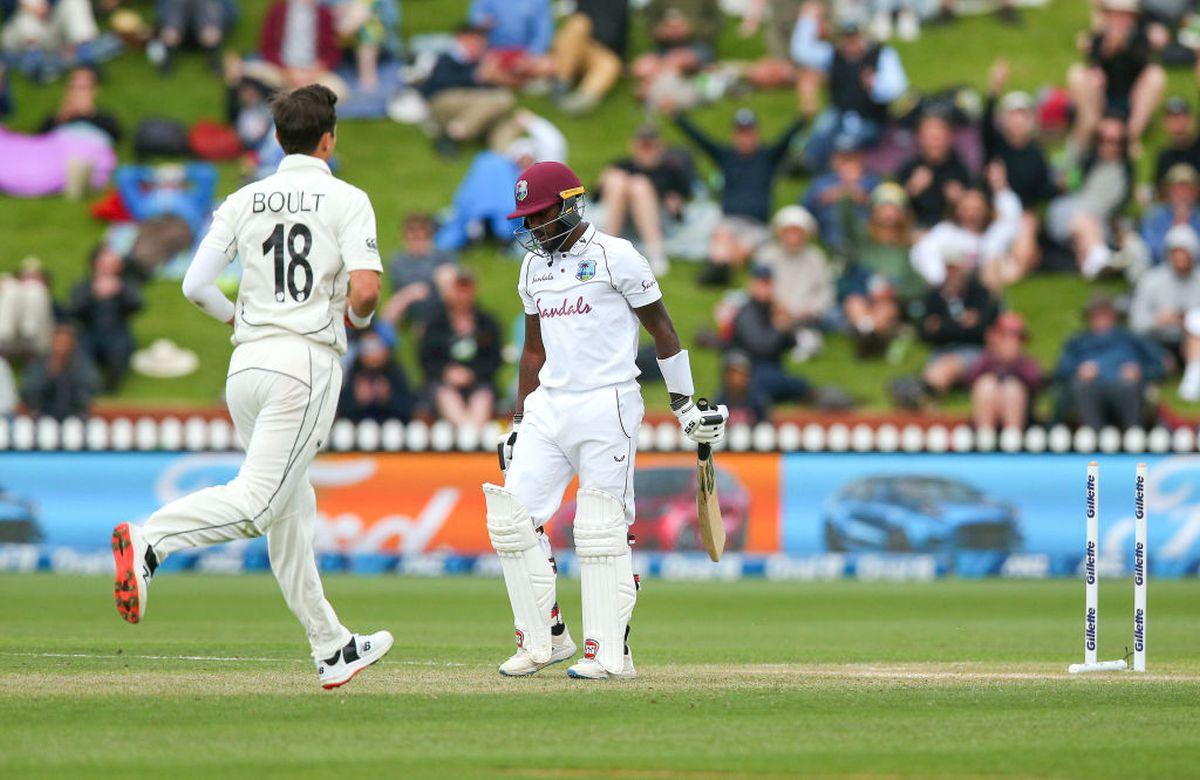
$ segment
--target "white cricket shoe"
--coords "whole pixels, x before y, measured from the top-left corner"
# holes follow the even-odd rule
[[[152,575],[146,556],[148,547],[139,527],[131,523],[122,523],[114,528],[112,535],[112,548],[115,565],[114,599],[120,616],[129,623],[137,624],[145,614],[148,597],[148,584]]]
[[[350,681],[356,674],[382,658],[393,647],[394,639],[390,632],[384,630],[368,635],[352,635],[350,642],[329,659],[316,662],[320,683],[325,690],[336,688]]]
[[[528,651],[519,647],[516,653],[499,666],[499,673],[504,676],[511,677],[520,677],[532,675],[549,666],[569,659],[574,656],[577,651],[577,647],[564,624],[564,630],[561,635],[552,635],[552,652],[549,660],[543,663],[533,661]]]
[[[576,679],[599,680],[615,679],[630,680],[635,679],[637,675],[633,664],[631,652],[627,650],[624,656],[623,669],[618,673],[608,672],[600,663],[593,658],[585,658],[570,667],[567,671],[568,677]]]

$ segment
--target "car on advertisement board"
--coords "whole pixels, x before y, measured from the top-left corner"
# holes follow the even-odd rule
[[[847,483],[826,501],[823,511],[825,546],[830,551],[936,552],[965,550],[1016,551],[1022,544],[1017,512],[1013,505],[992,498],[965,481],[939,476],[910,474],[869,475]]]
[[[40,542],[44,537],[38,524],[36,507],[33,502],[12,493],[0,485],[0,543],[23,543],[28,544]]]
[[[694,465],[682,466],[656,466],[640,468],[635,472],[636,519],[631,531],[636,538],[637,549],[642,550],[685,552],[702,550],[697,523],[697,471]],[[744,547],[750,511],[750,496],[744,485],[731,473],[718,467],[716,471],[718,497],[727,537],[726,549],[739,550]],[[575,501],[564,502],[548,528],[552,543],[557,548],[573,547],[572,524],[575,512]]]

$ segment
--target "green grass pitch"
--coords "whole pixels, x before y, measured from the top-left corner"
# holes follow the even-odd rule
[[[351,629],[390,628],[398,640],[390,656],[337,692],[320,691],[299,630],[267,575],[231,577],[166,574],[156,580],[146,622],[137,627],[121,624],[112,607],[108,577],[0,575],[0,776],[320,776],[689,777],[762,775],[1194,777],[1200,754],[1199,582],[1152,582],[1148,628],[1150,672],[1071,678],[1064,667],[1080,658],[1081,587],[1075,582],[947,581],[920,584],[840,583],[646,583],[634,619],[633,643],[640,677],[634,682],[589,684],[568,680],[561,665],[528,680],[503,680],[494,669],[510,649],[508,607],[499,580],[328,577],[327,593]],[[1124,580],[1103,583],[1100,656],[1118,658],[1129,641],[1131,589]],[[579,634],[577,583],[566,581],[559,592],[570,626]]]

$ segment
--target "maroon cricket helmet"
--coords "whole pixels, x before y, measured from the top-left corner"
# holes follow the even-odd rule
[[[553,161],[546,161],[533,164],[522,172],[516,183],[514,192],[515,210],[508,215],[508,219],[520,219],[543,210],[557,202],[565,201],[583,194],[585,190],[579,178],[570,167],[562,163]]]

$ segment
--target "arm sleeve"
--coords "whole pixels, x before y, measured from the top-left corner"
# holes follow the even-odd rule
[[[806,68],[824,71],[828,69],[833,59],[833,46],[828,42],[820,40],[817,21],[810,16],[801,16],[798,20],[792,35],[790,49],[792,58],[797,65]]]
[[[770,154],[773,164],[778,166],[788,152],[793,139],[805,125],[802,119],[796,121],[790,126],[785,131],[779,138],[770,150]]]
[[[609,273],[614,288],[622,294],[632,308],[637,309],[655,302],[662,298],[661,290],[648,261],[630,245],[626,244],[620,251],[612,253],[612,257],[609,263]]]
[[[216,285],[216,280],[229,264],[230,259],[227,255],[212,247],[207,240],[198,248],[181,285],[185,297],[211,317],[222,322],[229,322],[235,316],[235,306]]]
[[[534,33],[529,45],[529,51],[534,54],[541,55],[545,54],[550,48],[554,31],[553,13],[548,1],[545,8],[540,12],[535,14],[534,23]]]
[[[890,103],[901,97],[908,88],[909,82],[898,53],[892,47],[885,47],[880,51],[871,97],[878,103]]]
[[[996,125],[995,109],[997,101],[995,95],[989,94],[986,99],[981,124],[981,130],[985,163],[990,162],[1001,153],[1000,135]]]
[[[675,120],[680,130],[707,154],[715,160],[719,162],[722,155],[722,148],[710,138],[701,131],[683,114],[679,114]]]
[[[527,255],[522,265],[517,284],[517,291],[523,305],[523,310],[526,315],[537,315],[539,312],[535,302],[527,286],[527,278],[529,274],[529,267],[532,257],[531,255]]]
[[[208,248],[224,256],[227,262],[232,261],[237,253],[237,243],[234,199],[230,196],[214,212],[212,221],[208,232],[200,243],[200,248]]]
[[[343,223],[339,238],[339,248],[346,268],[350,271],[367,270],[382,273],[382,265],[378,251],[375,213],[368,197],[360,191],[350,207]]]

